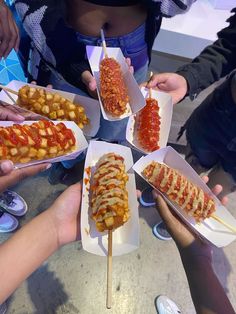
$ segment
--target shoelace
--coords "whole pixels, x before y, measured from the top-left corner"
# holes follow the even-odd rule
[[[14,197],[11,193],[10,191],[5,191],[4,194],[3,193],[0,197],[0,204],[1,202],[5,204],[6,206],[15,205],[14,198]]]

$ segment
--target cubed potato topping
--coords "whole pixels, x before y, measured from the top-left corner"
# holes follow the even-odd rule
[[[52,100],[53,99],[53,95],[49,93],[46,93],[46,99],[48,100]]]
[[[70,111],[69,114],[70,119],[75,119],[76,117],[76,115],[74,111]]]
[[[47,130],[48,135],[53,135],[53,133],[50,127],[48,127]]]
[[[18,151],[17,148],[11,148],[10,150],[10,154],[13,156],[17,155]]]
[[[40,146],[46,148],[47,146],[47,139],[46,138],[42,138]]]
[[[113,217],[109,217],[105,219],[105,223],[107,227],[110,227],[114,225],[114,218]]]
[[[56,154],[58,150],[56,146],[52,147],[50,147],[49,152],[51,154]]]
[[[52,109],[55,110],[59,110],[60,108],[60,103],[54,102],[52,105]]]
[[[76,108],[77,107],[73,104],[69,104],[68,109],[71,110],[75,110]]]
[[[26,155],[27,154],[29,150],[27,146],[23,146],[19,148],[19,150],[21,154],[22,155]]]
[[[37,157],[40,159],[44,158],[45,154],[46,156],[47,151],[44,149],[40,148],[37,153]]]
[[[41,105],[40,103],[36,102],[34,105],[35,110],[40,111],[42,106]]]
[[[46,130],[44,129],[39,129],[39,134],[42,136],[46,136]]]
[[[60,109],[62,110],[58,110],[57,112],[57,116],[60,117],[64,116],[65,112],[64,114],[64,110]]]
[[[36,150],[38,149],[36,149],[32,147],[31,147],[29,151],[29,157],[33,158],[34,157],[36,156],[38,151]]]
[[[42,107],[42,111],[44,114],[48,114],[50,110],[49,107],[50,106],[45,105]]]
[[[56,111],[52,111],[49,115],[49,118],[53,120],[53,119],[57,119],[57,115]]]

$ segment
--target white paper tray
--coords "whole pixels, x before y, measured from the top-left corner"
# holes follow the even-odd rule
[[[104,57],[103,48],[96,46],[86,46],[87,55],[90,65],[93,74],[96,80],[97,88],[98,95],[101,109],[104,119],[108,120],[113,121],[121,120],[137,112],[145,106],[145,101],[137,83],[134,78],[134,77],[130,72],[127,64],[120,48],[115,48],[107,47],[108,57],[112,57],[117,60],[121,67],[125,82],[127,88],[130,101],[127,107],[128,111],[120,117],[115,117],[105,112],[100,95],[100,77],[99,66],[101,61]]]
[[[57,162],[65,161],[66,160],[70,160],[74,159],[82,153],[88,146],[87,140],[85,138],[82,131],[81,130],[74,122],[70,121],[62,121],[66,126],[68,128],[72,130],[74,134],[76,139],[76,143],[75,145],[76,147],[74,151],[70,153],[59,157],[47,159],[31,161],[27,163],[17,163],[14,165],[20,168],[43,163],[48,162],[52,163]],[[21,123],[17,123],[10,121],[0,121],[0,127],[4,126],[4,127],[13,125],[14,124],[30,125],[35,122],[39,122],[37,121],[25,121]],[[60,123],[60,121],[53,121],[54,125]]]
[[[114,144],[102,142],[90,141],[90,143],[87,152],[83,182],[82,202],[81,211],[81,227],[82,243],[84,250],[97,255],[106,256],[107,252],[108,237],[106,232],[101,233],[97,231],[94,221],[90,218],[89,211],[89,197],[90,183],[85,182],[91,179],[86,170],[90,166],[93,174],[94,167],[99,159],[105,154],[111,152],[117,153],[124,158],[125,166],[129,176],[129,179],[127,183],[128,197],[130,216],[129,220],[122,226],[116,229],[113,233],[113,255],[116,256],[125,254],[131,252],[139,247],[139,223],[138,204],[136,196],[136,186],[134,173],[132,169],[133,161],[132,154],[130,148]]]
[[[160,135],[159,144],[160,148],[162,148],[166,147],[168,139],[171,126],[171,123],[173,111],[173,105],[171,96],[169,94],[161,92],[156,90],[152,90],[152,98],[157,99],[160,110],[159,108],[159,114],[161,119],[160,130]],[[131,144],[138,150],[144,153],[144,154],[148,154],[150,152],[145,151],[140,145],[137,140],[135,134],[136,134],[135,125],[135,115],[131,115],[133,116],[130,116],[127,124],[126,133],[126,137],[127,141]],[[145,99],[149,97],[148,93],[148,89],[142,87],[141,91]]]
[[[153,161],[164,163],[169,166],[178,170],[195,184],[197,185],[214,198],[216,205],[216,210],[215,214],[229,224],[236,228],[236,220],[229,212],[220,202],[217,198],[203,181],[193,169],[174,149],[170,147],[166,147],[141,158],[133,167],[136,172],[147,181],[143,176],[142,173],[145,167]],[[161,193],[171,206],[176,212],[190,227],[194,231],[198,233],[203,237],[218,247],[223,247],[228,245],[236,239],[236,235],[234,234],[227,228],[212,218],[205,219],[201,224],[196,223],[194,219],[188,215],[179,207],[175,205],[170,201]]]
[[[33,87],[42,88],[50,92],[59,94],[65,98],[71,101],[76,105],[77,103],[83,106],[88,117],[91,122],[83,128],[83,133],[87,136],[95,136],[100,126],[100,106],[98,101],[91,98],[82,96],[67,92],[54,89],[49,89],[38,85],[28,84],[24,82],[14,80],[5,86],[17,91],[23,86],[28,85]],[[0,100],[4,101],[9,104],[15,106],[13,102],[3,90],[0,93]],[[16,101],[17,99],[17,95],[10,94],[12,98]],[[21,107],[22,112],[31,112]],[[35,114],[36,117],[41,117],[47,119],[43,116],[40,116],[39,114]],[[17,108],[21,108],[18,105]]]

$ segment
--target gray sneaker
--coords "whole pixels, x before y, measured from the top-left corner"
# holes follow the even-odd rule
[[[165,241],[172,240],[172,238],[170,234],[168,232],[166,228],[166,226],[164,222],[162,221],[160,222],[153,227],[153,233],[157,238]]]

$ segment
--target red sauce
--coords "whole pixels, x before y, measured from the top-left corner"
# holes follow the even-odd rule
[[[147,98],[146,101],[146,105],[137,115],[136,120],[137,138],[141,147],[146,150],[146,151],[151,152],[160,148],[159,143],[160,119],[159,112],[159,108],[158,104],[156,100],[151,98]]]

